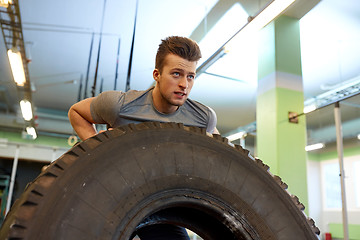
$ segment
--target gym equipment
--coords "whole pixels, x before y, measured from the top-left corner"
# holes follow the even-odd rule
[[[237,145],[230,144],[227,139],[218,135],[207,134],[203,128],[187,127],[178,123],[145,122],[140,124],[132,124],[101,133],[76,145],[53,163],[32,182],[13,206],[6,218],[0,232],[0,239],[34,239],[39,240],[74,239],[131,239],[137,229],[150,225],[166,223],[186,227],[205,239],[231,239],[302,240],[318,239],[319,230],[311,219],[306,217],[303,211],[304,207],[295,196],[290,195],[286,190],[287,186],[279,177],[271,174],[268,167],[261,160],[252,158],[248,151]]]

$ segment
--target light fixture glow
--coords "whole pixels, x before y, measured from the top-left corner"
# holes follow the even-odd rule
[[[314,144],[306,146],[305,149],[306,151],[310,151],[320,149],[324,147],[325,145],[322,143],[316,143],[318,144]]]
[[[37,137],[37,135],[34,127],[26,127],[26,131],[28,135],[31,135],[33,139],[36,139]]]
[[[246,132],[242,131],[237,133],[236,133],[229,136],[227,138],[230,142],[235,140],[240,139],[246,136]]]
[[[215,53],[216,55],[216,51],[221,45],[218,44],[227,42],[234,34],[236,32],[246,24],[248,18],[248,14],[243,7],[239,2],[233,4],[231,8],[229,8],[226,12],[217,22],[206,34],[203,39],[199,42],[200,50],[201,48],[201,53],[203,57],[199,60],[198,64],[200,66]],[[222,55],[222,53],[219,54]]]
[[[225,48],[230,50],[234,47],[231,45],[235,45],[237,44],[235,38],[244,38],[245,35],[250,35],[255,33],[265,26],[269,23],[279,15],[294,2],[296,1],[294,0],[274,0],[262,11],[256,16],[246,25],[226,44]]]
[[[20,106],[21,110],[24,120],[29,121],[33,118],[33,116],[31,104],[28,100],[21,100],[20,102]]]
[[[0,6],[3,7],[7,8],[9,4],[12,4],[12,0],[0,0]]]
[[[305,106],[303,110],[303,111],[305,114],[313,111],[317,109],[316,105],[314,104],[306,106]]]
[[[15,46],[7,51],[10,64],[14,80],[18,86],[24,86],[26,80],[23,63],[22,59],[21,54]]]

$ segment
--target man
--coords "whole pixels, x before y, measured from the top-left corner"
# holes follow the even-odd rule
[[[156,57],[155,69],[153,72],[153,77],[156,82],[156,86],[145,91],[139,91],[131,90],[127,92],[115,91],[104,92],[96,97],[85,99],[73,105],[70,109],[68,115],[71,123],[78,136],[83,140],[97,134],[94,123],[105,124],[112,128],[131,123],[137,123],[147,121],[172,122],[180,122],[186,125],[206,128],[207,132],[212,133],[218,133],[216,129],[216,114],[212,109],[195,101],[188,99],[191,90],[195,79],[197,62],[201,58],[201,54],[198,44],[190,39],[182,37],[174,36],[163,39],[159,46]],[[176,226],[160,226],[145,228],[137,233],[141,239],[161,239],[166,236],[164,239],[189,239],[184,229]]]

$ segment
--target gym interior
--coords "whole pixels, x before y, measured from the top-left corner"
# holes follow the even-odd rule
[[[0,0],[1,35],[0,40],[0,177],[1,223],[16,199],[20,198],[27,186],[50,164],[58,159],[80,141],[68,120],[68,109],[77,102],[109,90],[124,91],[129,89],[146,90],[155,84],[152,75],[156,50],[161,40],[169,36],[186,36],[198,42],[203,56],[198,62],[196,79],[189,97],[212,108],[217,113],[217,127],[222,137],[228,138],[228,145],[239,145],[248,150],[251,156],[269,166],[271,174],[278,175],[288,186],[287,191],[296,196],[305,207],[304,213],[313,219],[320,232],[319,239],[345,239],[360,240],[360,5],[357,0],[295,0],[290,1],[272,0],[162,0],[148,1],[144,0],[124,1],[113,0],[91,1]],[[9,51],[18,52],[25,82],[16,82]],[[279,10],[271,7],[277,2],[287,2],[286,6]],[[196,234],[189,231],[191,239],[203,239]],[[107,130],[105,125],[96,125],[98,130]],[[24,112],[25,105],[29,106],[30,112]]]

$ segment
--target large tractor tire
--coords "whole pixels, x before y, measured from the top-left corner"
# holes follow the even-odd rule
[[[0,239],[62,240],[99,239],[129,240],[134,236],[134,232],[145,226],[160,224],[175,224],[192,230],[204,239],[271,240],[305,240],[318,239],[319,231],[312,220],[305,216],[302,205],[295,196],[290,195],[286,190],[287,186],[280,178],[271,174],[268,167],[259,160],[251,157],[246,150],[228,143],[227,139],[217,135],[209,135],[203,129],[172,123],[155,123],[151,122],[117,128],[97,135],[77,145],[54,162],[31,183],[16,202],[7,216],[0,233]]]

